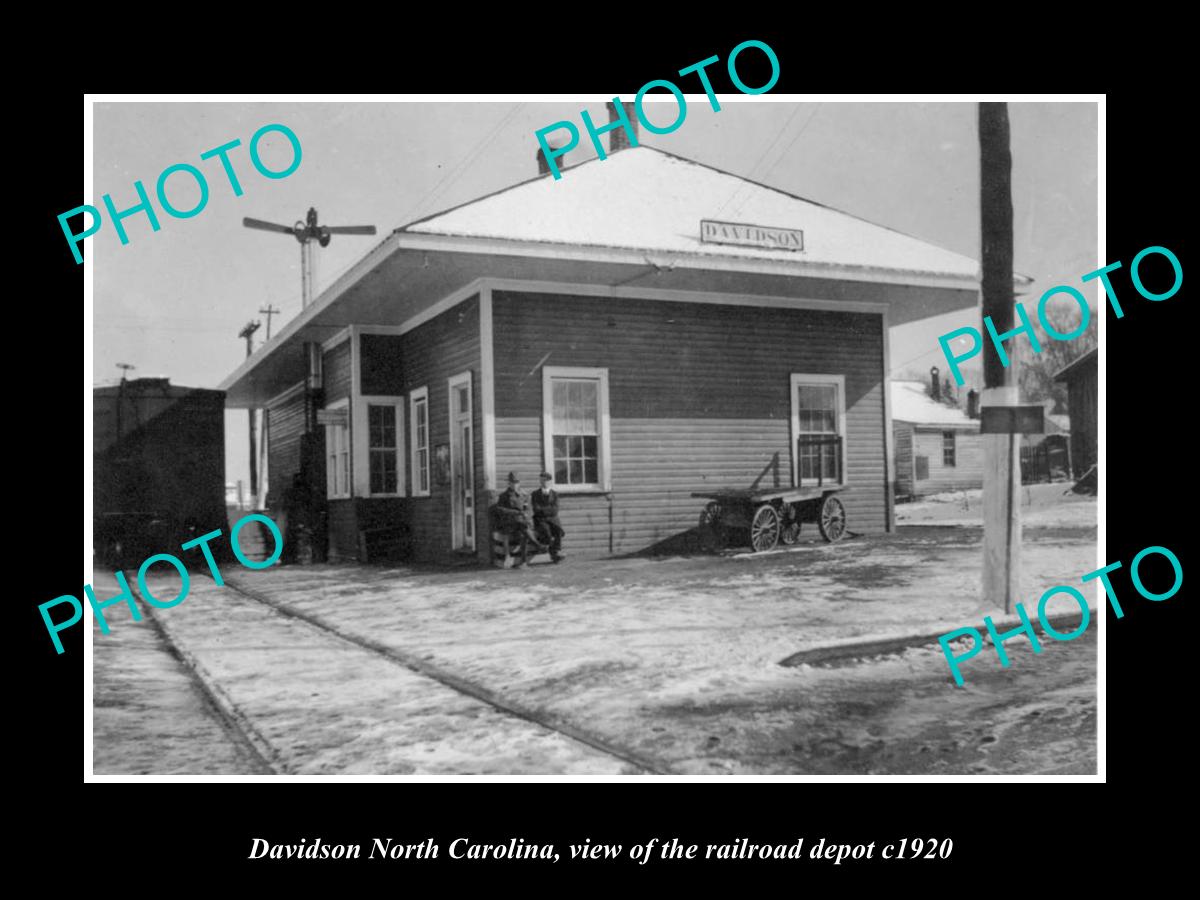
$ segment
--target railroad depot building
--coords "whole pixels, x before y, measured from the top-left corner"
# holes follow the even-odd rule
[[[569,556],[605,556],[665,547],[695,529],[705,502],[691,494],[720,488],[787,487],[841,480],[849,530],[868,534],[892,528],[892,425],[887,385],[888,327],[978,304],[977,261],[859,218],[655,149],[637,146],[541,176],[393,231],[221,383],[229,407],[267,410],[269,508],[283,508],[287,490],[307,484],[327,533],[319,538],[331,558],[373,558],[373,536],[403,530],[405,553],[418,562],[490,557],[489,510],[513,470],[529,491],[543,468],[554,473]]]

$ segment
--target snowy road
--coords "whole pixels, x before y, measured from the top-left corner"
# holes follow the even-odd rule
[[[798,650],[858,639],[980,623],[978,529],[929,528],[829,545],[805,544],[782,553],[578,562],[520,570],[425,571],[330,565],[227,573],[247,594],[197,578],[188,601],[154,616],[207,683],[236,710],[256,745],[277,771],[302,774],[505,773],[633,774],[643,770],[703,774],[1095,772],[1096,625],[1074,643],[1048,643],[1040,656],[1010,641],[1011,669],[1001,669],[990,650],[964,665],[965,687],[956,688],[938,647],[829,668],[782,668],[778,662]],[[1096,568],[1095,532],[1077,529],[1030,530],[1022,581],[1028,597]],[[124,731],[98,727],[97,771],[123,771],[119,744],[158,731],[166,708],[128,715]],[[96,635],[97,684],[124,677],[121,643]],[[169,771],[187,771],[187,760],[173,757]],[[113,630],[145,627],[122,620]]]

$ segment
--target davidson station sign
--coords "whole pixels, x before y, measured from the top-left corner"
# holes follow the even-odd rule
[[[701,242],[756,247],[766,249],[779,249],[795,251],[803,251],[803,231],[799,230],[779,228],[705,220],[701,220]]]

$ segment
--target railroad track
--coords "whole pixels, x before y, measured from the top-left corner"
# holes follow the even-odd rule
[[[140,595],[136,586],[136,572],[127,572],[126,576],[130,591],[142,601],[143,617],[149,621],[169,653],[192,677],[209,709],[233,743],[246,753],[256,770],[253,774],[282,774],[284,770],[277,753],[226,693],[221,688],[217,681],[194,656],[181,647],[169,630]]]
[[[586,731],[562,717],[541,709],[534,709],[464,677],[436,663],[361,636],[345,632],[320,618],[271,599],[241,585],[224,572],[224,590],[235,592],[241,598],[268,608],[276,615],[301,623],[484,704],[505,715],[520,719],[626,763],[647,774],[673,774],[667,764],[612,742],[602,736]],[[136,573],[130,573],[129,586],[171,653],[193,674],[224,727],[235,741],[250,750],[253,758],[273,774],[288,774],[286,762],[195,655],[190,653],[165,622],[141,597],[136,587]],[[209,573],[193,572],[194,577],[201,574],[211,580]]]

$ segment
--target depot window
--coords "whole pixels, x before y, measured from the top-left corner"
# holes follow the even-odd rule
[[[421,387],[410,394],[410,422],[413,490],[413,496],[430,497],[430,459],[428,387]]]
[[[368,459],[369,491],[370,496],[394,496],[403,494],[403,459],[401,435],[403,423],[403,406],[399,401],[385,402],[367,402]]]
[[[845,391],[844,376],[824,374],[792,374],[791,379],[791,415],[793,474],[793,483],[798,486],[845,483]]]
[[[554,475],[556,489],[561,492],[584,491],[607,491],[611,489],[609,450],[608,370],[595,368],[543,367],[543,439],[545,468]]]

